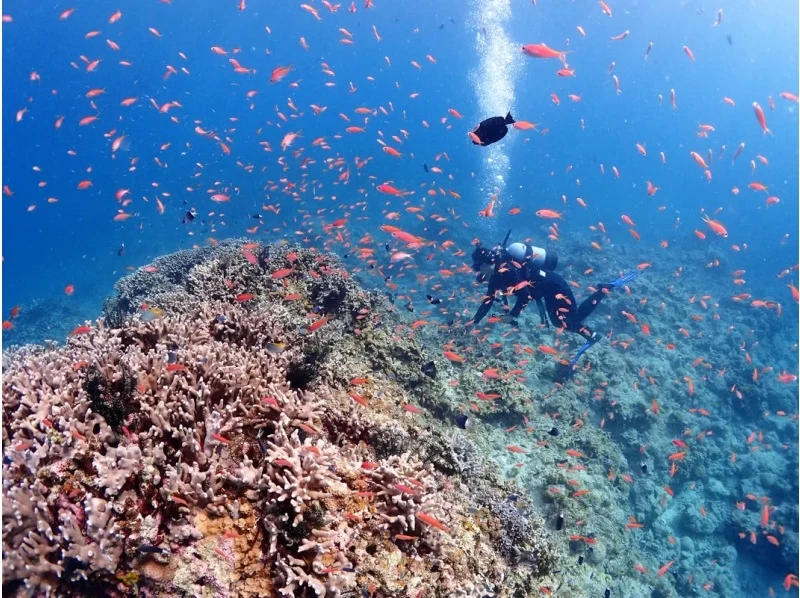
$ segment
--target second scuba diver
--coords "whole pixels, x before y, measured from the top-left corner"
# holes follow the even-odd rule
[[[569,364],[567,376],[571,375],[578,360],[583,353],[600,340],[601,336],[583,323],[607,293],[634,280],[638,276],[638,272],[623,275],[610,283],[597,285],[597,290],[577,305],[568,282],[554,271],[559,260],[555,252],[517,242],[505,247],[510,235],[510,230],[502,244],[489,249],[478,244],[473,254],[473,268],[478,274],[479,282],[488,281],[488,288],[482,304],[469,324],[477,324],[484,318],[491,308],[499,291],[503,293],[503,300],[507,305],[509,295],[516,295],[516,303],[505,318],[508,322],[517,317],[533,298],[536,302],[542,324],[547,325],[546,314],[554,326],[580,334],[586,341]]]

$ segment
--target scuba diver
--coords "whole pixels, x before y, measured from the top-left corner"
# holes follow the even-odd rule
[[[567,378],[571,375],[580,356],[601,339],[600,335],[583,323],[607,293],[634,280],[638,276],[638,272],[623,275],[610,283],[597,285],[597,290],[578,305],[567,281],[554,271],[558,263],[558,257],[555,252],[517,242],[506,246],[511,231],[509,230],[502,244],[489,249],[478,244],[472,255],[473,269],[478,272],[477,281],[482,282],[488,281],[488,288],[482,304],[469,324],[478,324],[492,307],[498,291],[502,291],[504,304],[508,305],[508,295],[516,295],[516,304],[503,319],[508,322],[519,316],[532,298],[536,301],[541,323],[548,326],[546,315],[554,326],[579,334],[586,340],[569,364]]]

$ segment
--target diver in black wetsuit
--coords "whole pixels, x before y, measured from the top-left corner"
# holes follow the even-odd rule
[[[488,249],[478,245],[473,253],[473,269],[477,271],[479,281],[488,281],[489,287],[481,305],[469,324],[477,324],[484,318],[491,308],[499,291],[503,293],[503,300],[507,307],[508,295],[516,295],[516,304],[504,318],[508,322],[519,316],[532,298],[536,301],[541,323],[547,325],[547,315],[554,326],[579,334],[586,340],[573,359],[569,368],[570,374],[580,356],[602,337],[583,323],[608,292],[635,279],[639,272],[623,276],[609,284],[600,284],[595,292],[578,305],[567,281],[554,271],[558,261],[557,255],[540,248],[519,243],[514,243],[506,247],[498,246]]]
[[[533,282],[537,280],[539,268],[553,271],[557,265],[558,257],[554,252],[548,253],[543,249],[525,245],[521,243],[515,243],[507,248],[496,246],[491,249],[484,248],[479,244],[473,253],[473,269],[479,273],[477,278],[481,282],[488,281],[489,285],[484,300],[471,322],[477,324],[483,319],[493,305],[498,291],[503,292],[503,301],[507,307],[509,294],[516,296],[516,302],[506,319],[517,318],[534,296]],[[544,307],[539,296],[537,303],[540,309],[540,317],[544,317]]]

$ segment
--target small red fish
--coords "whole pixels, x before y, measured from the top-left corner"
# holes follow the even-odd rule
[[[288,276],[295,271],[291,268],[283,268],[272,273],[271,276],[274,280],[279,280],[284,278]]]
[[[658,570],[658,577],[660,577],[664,575],[674,563],[674,561],[669,561]]]
[[[436,528],[449,534],[450,533],[447,527],[446,527],[439,521],[435,518],[427,514],[419,511],[416,515],[416,518],[428,525]]]
[[[241,251],[243,255],[248,261],[254,265],[258,265],[258,260],[255,255],[243,247]]]
[[[292,70],[292,66],[281,66],[274,68],[271,74],[270,81],[271,83],[275,83],[279,82]]]
[[[324,325],[329,319],[328,315],[324,317],[319,319],[307,327],[306,329],[308,332],[312,332],[318,329]]]
[[[363,397],[357,394],[358,393],[351,392],[350,395],[351,398],[362,406],[367,407],[368,405],[367,399]]]
[[[452,362],[461,363],[465,362],[465,358],[451,351],[444,351],[443,356]]]

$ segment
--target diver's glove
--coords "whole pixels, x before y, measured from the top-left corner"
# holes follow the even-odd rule
[[[617,288],[635,280],[638,276],[639,272],[635,271],[624,275],[618,278],[614,281],[610,283],[604,284],[599,285],[600,288],[606,289],[610,289]]]

